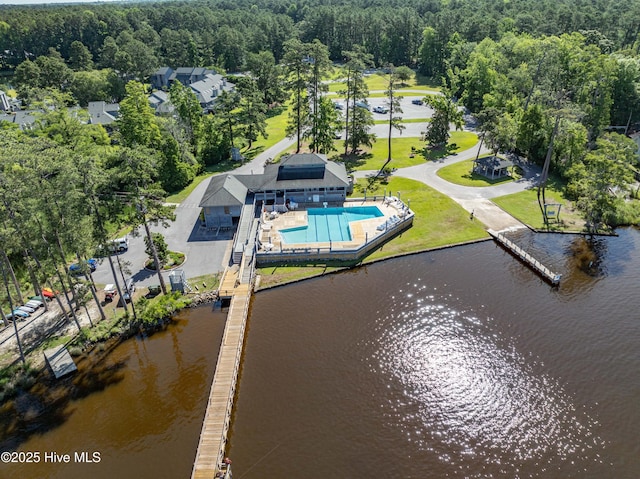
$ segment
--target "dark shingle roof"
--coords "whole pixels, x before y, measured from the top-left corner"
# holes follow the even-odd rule
[[[247,187],[243,184],[233,175],[224,174],[212,177],[199,205],[201,207],[243,204],[247,193]]]
[[[248,191],[253,192],[272,191],[277,190],[310,189],[326,187],[349,187],[349,179],[344,165],[326,160],[323,155],[313,154],[296,154],[285,158],[279,163],[266,165],[264,174],[238,175],[223,175],[215,176],[211,179],[200,203],[199,207],[242,204]],[[300,169],[301,172],[311,169],[320,169],[323,173],[322,177],[306,177],[302,174],[298,177],[287,179],[279,178],[279,170],[284,166],[294,170]]]
[[[255,192],[273,190],[298,189],[328,187],[347,187],[350,183],[344,165],[328,161],[323,155],[315,154],[295,154],[284,158],[280,163],[266,165],[263,175],[240,175],[236,177],[250,190]],[[288,174],[281,174],[284,169]]]
[[[480,165],[488,169],[497,170],[513,166],[513,162],[512,161],[494,156],[489,156],[487,157],[479,158],[476,162],[477,165]]]

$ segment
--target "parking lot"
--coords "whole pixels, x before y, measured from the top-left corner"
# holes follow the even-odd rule
[[[223,271],[229,257],[233,232],[225,231],[218,234],[214,231],[209,231],[201,225],[199,218],[200,209],[198,205],[208,184],[206,180],[198,185],[188,198],[175,208],[176,220],[167,228],[152,225],[151,230],[163,234],[170,250],[184,253],[186,257],[185,262],[179,268],[183,269],[187,279]],[[120,284],[122,283],[121,268],[126,279],[133,278],[137,288],[159,283],[156,272],[143,268],[149,256],[145,253],[144,230],[141,226],[137,232],[128,235],[129,247],[127,251],[112,256]],[[114,283],[113,275],[107,258],[100,258],[96,270],[93,274],[94,281],[101,287],[109,283]],[[170,270],[162,274],[168,287]]]

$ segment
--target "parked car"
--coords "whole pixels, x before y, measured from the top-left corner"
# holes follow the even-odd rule
[[[414,99],[413,101],[412,99],[412,104],[417,105],[423,105],[423,103],[424,103],[422,99]]]
[[[389,112],[388,108],[384,106],[377,106],[372,110],[376,113],[378,113],[385,114]]]
[[[58,294],[57,290],[55,293],[49,288],[43,288],[42,291],[42,296],[50,300],[54,298]]]
[[[117,289],[115,285],[111,283],[110,283],[105,286],[103,290],[105,297],[104,301],[102,302],[103,306],[108,302],[114,301],[113,300],[116,295],[117,297]]]
[[[122,253],[128,250],[129,245],[129,241],[127,237],[122,237],[110,241],[105,245],[99,245],[97,251],[98,255],[102,256],[114,254],[118,253]]]
[[[120,252],[119,253],[127,251],[129,246],[129,241],[127,237],[123,237],[115,239],[109,243],[109,248],[116,252]]]
[[[357,101],[355,104],[356,107],[363,108],[367,110],[370,110],[370,108],[369,104],[365,101]]]
[[[124,302],[131,302],[134,293],[136,288],[133,278],[129,278],[126,282],[122,292],[122,297],[119,303],[120,304]]]
[[[343,110],[344,108],[344,104],[340,102],[334,102],[334,105],[335,109],[339,110]]]
[[[20,305],[17,309],[28,313],[31,314],[35,312],[35,309],[25,305],[21,306]]]
[[[44,303],[42,301],[33,299],[31,299],[25,303],[25,306],[31,307],[32,308],[37,309],[40,307],[44,307]]]
[[[75,263],[71,265],[70,264],[69,270],[71,274],[73,274],[77,275],[82,274],[83,271],[81,266],[79,263]],[[85,261],[86,264],[91,272],[94,272],[97,268],[98,262],[95,258],[90,258]]]
[[[27,312],[23,311],[19,309],[15,309],[13,312],[13,315],[19,317],[23,318],[27,318],[31,315]]]

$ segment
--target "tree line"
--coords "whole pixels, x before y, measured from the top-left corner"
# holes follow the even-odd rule
[[[123,121],[137,124],[135,130],[119,137],[115,145],[101,126],[88,124],[67,109],[65,104],[54,98],[30,131],[24,132],[11,123],[0,125],[0,187],[3,193],[0,208],[1,237],[0,255],[4,286],[1,319],[7,324],[5,307],[23,304],[26,291],[41,292],[44,286],[61,293],[55,296],[63,316],[81,328],[75,311],[88,300],[95,302],[103,320],[105,315],[97,295],[96,288],[85,260],[98,252],[97,245],[105,245],[101,251],[110,267],[121,298],[126,265],[121,263],[119,257],[111,255],[107,246],[113,233],[122,228],[142,227],[147,237],[151,237],[148,225],[172,221],[173,211],[162,203],[166,194],[161,185],[160,166],[170,155],[162,151],[171,149],[164,140],[160,149],[149,148],[150,142],[158,140],[160,135],[153,115],[138,106],[135,90],[140,86],[135,84],[128,85],[129,92],[123,103]],[[67,265],[74,260],[80,265],[80,275],[71,273]],[[158,274],[162,289],[166,292],[162,276]],[[142,106],[149,108],[144,95]],[[158,265],[156,251],[153,255]]]
[[[364,47],[377,65],[387,64],[415,66],[419,63],[419,52],[424,29],[429,27],[444,49],[454,32],[467,42],[479,42],[486,38],[497,40],[507,32],[528,33],[535,36],[558,35],[566,32],[597,30],[610,50],[637,48],[639,28],[640,4],[637,0],[627,2],[564,0],[552,2],[536,2],[535,6],[524,0],[503,2],[456,0],[448,2],[415,0],[352,0],[327,3],[321,0],[302,0],[295,2],[276,0],[238,1],[216,0],[198,1],[92,5],[88,4],[50,7],[36,6],[24,7],[0,6],[0,69],[13,69],[25,59],[46,55],[49,48],[55,48],[67,62],[74,56],[73,42],[81,42],[99,67],[118,69],[134,75],[148,75],[153,67],[163,64],[171,66],[216,66],[227,71],[244,70],[249,54],[270,51],[278,62],[284,57],[284,42],[294,37],[308,44],[316,39],[326,45],[331,61],[342,61],[344,51],[352,51],[357,44]]]

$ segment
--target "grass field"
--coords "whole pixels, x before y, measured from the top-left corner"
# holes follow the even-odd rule
[[[480,222],[470,221],[468,212],[448,197],[417,181],[392,177],[388,183],[377,182],[371,187],[366,180],[359,180],[355,187],[353,197],[360,197],[366,186],[368,195],[380,195],[387,191],[399,192],[402,199],[410,204],[411,209],[415,214],[413,226],[364,259],[363,263],[413,252],[421,251],[442,246],[487,238],[487,234]],[[341,268],[336,263],[326,265],[302,266],[271,266],[257,269],[261,279],[261,288],[323,274]]]
[[[470,159],[447,166],[437,171],[438,176],[452,183],[464,186],[477,187],[485,187],[513,181],[521,177],[515,169],[511,172],[513,176],[504,176],[499,178],[491,179],[479,174],[472,172],[474,160]]]
[[[536,229],[552,231],[583,231],[585,222],[583,215],[575,208],[573,204],[564,194],[564,185],[556,178],[550,179],[546,191],[546,203],[557,203],[561,205],[559,221],[553,221],[545,225],[543,215],[538,202],[536,189],[527,190],[522,192],[495,198],[492,201],[522,222]]]
[[[443,156],[468,149],[477,143],[477,137],[474,133],[454,130],[451,134],[448,151],[436,151],[425,149],[425,143],[419,137],[399,138],[392,138],[392,161],[388,166],[392,168],[401,168],[418,165],[426,161],[433,161]],[[359,156],[347,158],[345,162],[350,170],[376,170],[382,167],[388,156],[388,145],[385,138],[380,138],[374,143],[373,148],[364,150]],[[338,139],[339,153],[344,150],[344,142]],[[337,154],[329,158],[336,159],[344,159]]]
[[[439,87],[427,83],[424,78],[416,75],[406,83],[399,88],[398,91],[409,90],[414,90],[426,93],[441,91]],[[388,86],[388,77],[383,74],[373,74],[369,75],[365,75],[365,81],[369,91],[384,91]],[[347,77],[343,70],[336,70],[331,76],[332,83],[329,83],[329,92],[337,92],[346,89],[345,83],[337,80],[342,80]]]
[[[244,149],[240,152],[248,159],[252,159],[259,154],[282,140],[286,137],[286,126],[288,118],[288,112],[290,107],[287,108],[282,108],[278,114],[270,117],[266,119],[267,127],[266,125],[267,138],[260,138],[252,144],[251,149]]]

